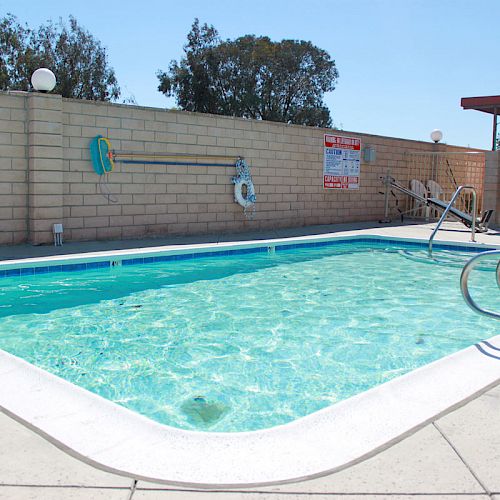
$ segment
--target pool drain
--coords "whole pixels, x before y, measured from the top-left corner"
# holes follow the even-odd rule
[[[219,401],[209,399],[206,397],[201,395],[197,395],[186,400],[181,406],[183,413],[188,416],[189,420],[196,425],[201,425],[205,426],[213,424],[218,421],[227,413],[229,408],[223,403]]]

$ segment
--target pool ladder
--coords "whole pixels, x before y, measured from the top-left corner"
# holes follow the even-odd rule
[[[496,312],[481,308],[472,298],[469,292],[468,285],[468,279],[470,274],[473,269],[483,258],[492,257],[499,257],[499,261],[496,267],[496,278],[497,284],[500,289],[500,250],[489,251],[483,252],[475,256],[467,262],[462,271],[460,280],[461,290],[464,299],[469,307],[478,313],[493,318],[500,319],[500,314]]]

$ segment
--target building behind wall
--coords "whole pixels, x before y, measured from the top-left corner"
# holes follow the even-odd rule
[[[389,168],[396,179],[407,180],[409,152],[466,152],[463,148],[356,133],[220,116],[106,103],[65,99],[58,95],[2,91],[0,95],[0,244],[34,243],[51,243],[53,223],[63,223],[65,241],[132,238],[179,234],[217,233],[345,222],[377,220],[383,218],[384,204],[380,179]],[[98,134],[109,138],[115,151],[139,153],[243,156],[251,169],[258,201],[254,218],[250,220],[245,217],[241,206],[235,203],[231,178],[235,173],[234,167],[189,165],[127,164],[117,163],[109,178],[109,190],[116,199],[114,204],[100,192],[98,178],[92,167],[89,149],[90,140]],[[325,133],[359,137],[363,148],[369,146],[377,152],[375,161],[361,162],[360,190],[324,190],[322,183],[323,161],[323,138]],[[489,203],[498,202],[499,184],[497,155],[488,159],[484,200]],[[474,181],[482,194],[485,175],[484,162],[477,162],[468,169],[469,181]]]

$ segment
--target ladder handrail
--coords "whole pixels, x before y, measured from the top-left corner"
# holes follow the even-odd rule
[[[428,250],[429,256],[432,256],[432,242],[436,234],[447,215],[452,206],[462,190],[466,189],[470,189],[472,192],[472,208],[471,237],[471,241],[475,243],[475,230],[477,215],[477,195],[474,186],[466,185],[462,185],[457,188],[451,200],[447,206],[438,222],[429,239],[429,243]]]
[[[480,314],[498,319],[500,319],[500,314],[492,311],[481,308],[472,298],[469,292],[468,285],[468,279],[470,274],[474,267],[478,264],[479,260],[485,257],[497,255],[500,257],[500,250],[493,250],[480,253],[469,260],[464,267],[461,274],[460,281],[461,291],[465,301],[469,307]],[[500,259],[496,267],[496,278],[497,284],[500,289]]]

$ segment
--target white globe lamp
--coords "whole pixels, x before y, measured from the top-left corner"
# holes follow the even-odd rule
[[[442,131],[438,129],[434,129],[431,133],[430,136],[433,142],[436,143],[440,142],[442,139],[443,135]]]
[[[40,68],[35,71],[32,75],[31,80],[33,87],[36,91],[43,92],[50,92],[55,87],[56,83],[56,79],[54,73],[50,70],[46,68]]]

